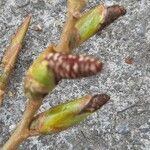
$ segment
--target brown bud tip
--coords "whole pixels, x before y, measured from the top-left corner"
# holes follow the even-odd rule
[[[50,53],[46,58],[47,62],[48,60],[48,65],[50,69],[54,70],[54,71],[56,75],[58,80],[59,79],[65,78],[72,79],[81,77],[85,77],[89,76],[94,75],[100,71],[101,71],[102,67],[102,62],[101,62],[94,58],[87,56],[76,55],[57,53]]]
[[[125,15],[126,13],[126,9],[123,7],[118,5],[115,5],[107,7],[107,10],[105,15],[105,19],[103,24],[101,28],[102,30],[104,28],[113,22],[121,16]]]
[[[97,94],[99,95],[94,95],[90,100],[87,105],[83,108],[82,113],[83,111],[86,112],[93,112],[101,108],[110,98],[111,97],[105,94]]]

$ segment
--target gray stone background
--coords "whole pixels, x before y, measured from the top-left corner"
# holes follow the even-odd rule
[[[41,107],[39,112],[46,110],[50,107],[67,100],[87,94],[106,93],[111,96],[110,102],[79,125],[58,134],[31,138],[27,140],[20,146],[19,150],[106,150],[125,150],[129,149],[138,150],[150,150],[150,0],[94,0],[90,0],[87,9],[88,9],[103,1],[106,5],[117,4],[123,5],[127,10],[127,14],[106,29],[89,40],[80,47],[73,51],[76,53],[94,55],[105,63],[103,72],[95,76],[78,80],[62,80],[61,82],[51,94],[45,99],[44,103]],[[26,99],[23,92],[23,77],[27,69],[42,50],[50,43],[57,43],[65,20],[66,8],[66,0],[0,0],[0,56],[2,57],[5,48],[8,44],[12,35],[22,20],[28,13],[32,13],[33,17],[32,23],[28,32],[23,49],[19,56],[17,64],[10,81],[3,108],[0,109],[0,143],[3,144],[8,138],[20,119],[26,104]],[[38,32],[33,29],[39,24],[43,28],[43,32]],[[125,59],[130,56],[133,60],[133,64],[126,64]]]

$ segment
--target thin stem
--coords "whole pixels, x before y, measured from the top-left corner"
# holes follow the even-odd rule
[[[56,46],[56,51],[58,52],[62,52],[69,53],[70,50],[69,45],[70,37],[72,36],[72,32],[76,23],[76,22],[80,16],[80,10],[84,7],[86,3],[85,0],[68,0],[68,11],[66,25],[65,23],[64,29],[61,35],[60,41],[57,47]]]
[[[22,118],[19,124],[18,125],[17,129],[16,129],[10,138],[3,147],[2,150],[13,150],[17,149],[18,146],[26,139],[30,136],[29,129],[29,125],[31,122],[34,115],[37,111],[41,105],[42,104],[42,100],[29,100],[27,104],[27,106]]]
[[[0,107],[1,107],[3,103],[4,95],[5,94],[4,90],[1,90],[0,88]]]
[[[39,99],[41,100],[29,100],[25,111],[23,115],[22,119],[18,125],[17,129],[14,132],[10,138],[3,147],[2,150],[12,150],[12,148],[15,149],[27,138],[30,136],[29,129],[30,122],[31,122],[34,116],[34,115],[41,105],[43,99]],[[68,20],[64,29],[64,31],[63,31],[58,50],[66,53],[69,51],[69,47],[68,47],[70,35],[71,31],[74,26],[76,18],[75,16],[77,16],[72,12],[76,12],[82,8],[85,3],[85,1],[83,0],[77,0],[79,1],[73,0],[68,0]],[[66,48],[68,49],[65,49]]]
[[[30,127],[30,125],[34,118],[33,118],[37,110],[38,110],[42,103],[43,98],[42,98],[35,100],[33,98],[29,100],[25,111],[23,115],[23,117],[14,133],[13,134],[7,142],[2,149],[3,150],[12,150],[17,148],[21,142],[22,142],[27,138],[30,136],[34,136],[39,134],[35,132],[31,132]],[[80,11],[83,6],[84,3],[85,5],[85,0],[68,0],[68,14],[67,21],[62,34],[61,37],[60,42],[56,48],[55,49],[56,51],[64,53],[69,53],[71,49],[69,46],[70,38],[72,33],[74,29],[74,24],[75,26],[76,21],[80,15],[79,11]],[[81,26],[83,27],[81,30],[85,28],[82,25],[82,21],[85,22],[89,19],[88,17],[86,18],[87,15],[83,17],[81,21],[76,28],[78,29],[79,27],[79,30]],[[32,67],[39,65],[39,62],[42,60],[46,53],[44,53]],[[105,18],[101,20],[103,20],[105,24],[105,26],[109,23],[111,22]],[[85,110],[87,111],[92,110],[91,107],[85,107],[84,112]],[[94,32],[92,29],[92,34],[88,35],[88,36],[86,39],[93,35],[95,33],[95,29]],[[102,22],[98,19],[98,24]],[[91,26],[91,22],[90,23],[89,21],[88,26]],[[110,18],[113,18],[109,16],[111,15],[106,15]],[[97,22],[97,16],[96,18],[96,24]],[[98,30],[96,25],[96,31]],[[84,33],[85,32],[80,32],[82,33],[80,34]],[[111,14],[113,13],[109,13],[107,14]],[[77,46],[73,46],[71,47],[75,47]],[[33,86],[31,89],[33,90]],[[86,106],[90,106],[92,105],[88,105]],[[39,91],[39,88],[35,88],[38,89]],[[116,19],[115,16],[114,19]],[[89,31],[91,29],[90,27]],[[84,42],[84,40],[81,41]],[[33,69],[31,68],[30,68],[31,70]],[[31,84],[28,85],[31,86]],[[99,17],[99,12],[98,15]],[[87,27],[87,22],[86,25]]]

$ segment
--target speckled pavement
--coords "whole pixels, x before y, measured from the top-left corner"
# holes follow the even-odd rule
[[[110,102],[79,125],[58,134],[31,138],[25,141],[19,148],[19,150],[150,150],[150,0],[106,0],[102,1],[98,0],[89,0],[88,9],[101,2],[107,3],[108,5],[115,4],[123,5],[127,10],[127,14],[121,18],[99,34],[93,37],[85,43],[79,48],[74,50],[74,53],[93,55],[100,59],[104,62],[104,70],[96,76],[86,78],[78,80],[62,80],[61,82],[51,94],[44,100],[44,104],[40,107],[40,112],[46,110],[50,107],[64,101],[90,93],[94,94],[99,93],[106,93],[111,96]],[[23,92],[23,77],[27,69],[42,50],[50,43],[57,43],[65,20],[66,8],[66,0],[0,0],[0,57],[2,57],[4,49],[10,41],[10,38],[22,20],[28,13],[32,13],[33,17],[32,23],[26,38],[24,46],[19,56],[17,64],[11,78],[3,106],[0,110],[0,144],[4,144],[15,127],[21,116],[25,108],[26,103],[26,99]],[[37,25],[41,26],[43,30],[40,32],[35,30]]]

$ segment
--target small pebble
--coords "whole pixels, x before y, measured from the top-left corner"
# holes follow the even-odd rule
[[[125,58],[125,63],[129,64],[133,64],[134,63],[134,59],[132,57],[128,56],[129,57]]]
[[[35,25],[33,29],[34,30],[40,32],[44,31],[43,30],[40,24],[36,25]]]

